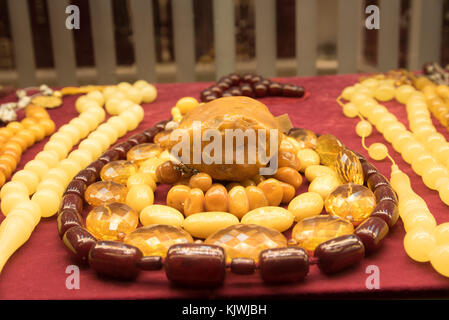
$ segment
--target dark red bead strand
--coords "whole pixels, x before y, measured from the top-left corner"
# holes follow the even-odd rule
[[[309,271],[309,260],[306,251],[298,247],[288,247],[284,248],[277,248],[264,250],[260,253],[259,264],[260,274],[265,283],[286,283],[299,281],[304,279],[307,275]]]
[[[363,243],[367,254],[377,251],[381,246],[385,237],[386,237],[389,231],[388,225],[383,219],[374,216],[367,219],[358,226],[355,231],[354,234],[358,236]]]
[[[83,221],[80,215],[76,210],[72,209],[64,209],[58,213],[57,220],[57,225],[58,231],[60,238],[62,238],[66,231],[75,226],[83,227]]]
[[[255,272],[256,266],[254,259],[248,258],[233,258],[230,265],[230,269],[232,273],[245,275],[252,274]]]
[[[69,250],[79,261],[85,261],[87,260],[90,249],[96,244],[97,240],[89,231],[84,228],[80,226],[74,226],[65,232],[62,240],[65,245]]]

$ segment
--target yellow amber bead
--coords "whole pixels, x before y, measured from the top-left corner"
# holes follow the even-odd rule
[[[87,151],[91,154],[93,159],[98,159],[102,152],[102,146],[100,142],[96,140],[87,138],[89,139],[82,140],[78,147],[79,150],[85,150]]]
[[[79,130],[74,126],[70,124],[65,124],[67,125],[64,125],[58,129],[58,132],[62,133],[66,133],[71,137],[72,141],[72,145],[76,145],[80,140],[81,137],[80,134]]]
[[[80,164],[76,161],[72,159],[65,159],[59,162],[57,169],[58,168],[64,170],[69,178],[70,179],[71,179],[82,169]]]
[[[351,118],[356,118],[359,112],[357,107],[354,103],[350,102],[348,103],[346,103],[343,107],[343,113],[346,117]]]
[[[320,157],[317,152],[311,149],[305,148],[307,149],[302,149],[298,151],[296,155],[300,162],[301,168],[300,166],[300,171],[303,172],[310,166],[313,165],[319,165],[320,163]]]
[[[88,124],[89,128],[89,131],[93,131],[97,126],[98,124],[98,120],[97,118],[92,116],[93,115],[87,112],[84,112],[78,117],[87,124]]]
[[[328,195],[325,201],[325,208],[327,213],[333,216],[338,216],[355,224],[357,224],[369,217],[376,204],[375,197],[372,191],[366,187],[357,184],[349,183],[350,184],[345,184],[338,187]]]
[[[52,216],[57,213],[60,206],[61,199],[58,194],[54,190],[48,189],[40,189],[32,196],[31,200],[38,204],[41,210],[41,217],[48,217]]]
[[[106,240],[119,240],[124,238],[128,234],[135,230],[138,224],[138,214],[131,208],[125,204],[116,202],[99,206],[90,211],[86,219],[86,227],[97,239]]]
[[[53,178],[57,180],[64,186],[66,186],[69,182],[70,179],[67,174],[63,169],[59,168],[52,168],[47,172],[43,178],[43,180],[47,179],[51,179]]]
[[[69,154],[68,159],[72,160],[80,164],[81,167],[84,168],[86,167],[94,160],[91,153],[89,151],[85,150],[78,149],[73,151]]]
[[[290,132],[288,136],[293,139],[300,144],[296,146],[298,146],[300,150],[306,148],[313,149],[316,147],[317,141],[317,137],[315,133],[310,130],[304,129],[298,129]],[[291,139],[289,140],[293,142]]]
[[[153,85],[149,84],[148,85],[141,88],[142,96],[142,101],[145,103],[150,103],[154,101],[157,97],[157,90]]]
[[[427,230],[421,229],[414,229],[406,234],[404,238],[404,247],[406,252],[410,258],[416,261],[421,262],[425,262],[429,261],[429,253],[437,246],[437,242],[435,236]]]
[[[371,158],[378,161],[382,160],[386,158],[388,154],[388,150],[387,148],[384,144],[380,143],[373,143],[368,149],[368,153]]]
[[[184,217],[182,213],[176,209],[165,205],[149,205],[141,211],[139,216],[141,224],[145,226],[155,224],[161,224],[174,226],[179,228],[183,226]]]
[[[419,155],[415,158],[412,161],[412,167],[413,171],[419,175],[423,174],[425,168],[432,165],[436,165],[436,162],[430,153],[425,152],[425,153]]]
[[[98,141],[101,146],[101,150],[104,151],[108,148],[110,144],[110,140],[108,136],[104,133],[102,132],[94,131],[87,137],[90,139]]]
[[[402,153],[405,145],[412,143],[414,140],[413,136],[410,132],[406,131],[406,132],[399,133],[399,135],[395,136],[392,141],[393,148],[400,153]]]
[[[48,151],[42,151],[38,153],[35,157],[36,160],[40,160],[46,163],[49,168],[53,168],[54,167],[58,164],[59,160],[59,156],[58,155],[55,151],[51,150],[46,150]]]
[[[138,166],[130,161],[122,160],[116,160],[118,161],[113,161],[105,165],[100,172],[100,176],[102,180],[107,181],[113,181],[121,184],[126,185],[128,178],[132,175],[138,172]]]
[[[425,150],[423,146],[417,142],[411,142],[413,143],[406,144],[403,149],[402,154],[404,160],[408,163],[412,163],[413,158],[417,157],[418,155],[423,153]]]
[[[447,222],[439,225],[435,228],[434,233],[438,245],[447,244],[449,244],[449,222]]]
[[[150,175],[146,175],[142,173],[137,173],[130,176],[129,177],[127,181],[127,187],[129,188],[135,185],[139,185],[144,184],[150,186],[154,192],[156,189],[156,182],[152,179]]]
[[[374,96],[377,100],[382,101],[387,101],[392,100],[395,96],[395,89],[393,86],[387,85],[379,85],[374,91]]]
[[[54,178],[50,178],[48,179],[43,179],[39,184],[37,188],[37,192],[38,191],[42,189],[49,189],[55,191],[61,197],[65,189],[65,186],[58,180]]]
[[[180,228],[168,225],[157,224],[154,225],[138,228],[126,236],[124,240],[124,243],[135,246],[141,250],[144,256],[160,256],[165,257],[170,246],[183,243],[193,243],[193,238],[187,232]]]
[[[435,219],[431,213],[427,210],[423,210],[419,211],[417,210],[408,214],[403,217],[402,218],[405,230],[408,232],[409,231],[417,228],[429,230],[434,230],[436,226],[436,222]]]
[[[278,231],[283,232],[290,228],[294,220],[294,215],[289,211],[281,207],[273,206],[265,206],[267,207],[262,207],[251,210],[242,217],[241,222],[243,224],[253,224],[270,228]]]
[[[351,151],[347,149],[342,149],[344,150],[340,151],[335,162],[334,163],[334,167],[339,176],[340,180],[345,183],[350,183],[350,182],[358,184],[363,184],[364,180],[363,175],[363,170],[360,161],[356,155]]]
[[[312,192],[306,192],[299,195],[292,199],[288,206],[288,210],[295,216],[295,221],[299,221],[306,218],[318,215],[322,212],[324,205],[323,199],[320,194]]]
[[[49,169],[49,168],[45,162],[41,160],[30,160],[24,167],[24,169],[32,171],[41,179],[46,174]]]
[[[74,143],[74,142],[70,134],[66,132],[56,132],[50,137],[50,141],[59,141],[66,145],[73,145]]]
[[[109,118],[107,122],[107,124],[110,124],[118,134],[118,137],[120,137],[124,135],[127,131],[127,125],[121,118],[117,116],[112,116],[114,117]]]
[[[447,205],[449,205],[449,185],[446,185],[446,187],[443,187],[439,189],[439,196],[442,201]]]
[[[111,97],[106,101],[105,108],[107,112],[111,115],[117,115],[118,113],[118,107],[121,101],[120,99],[113,97]]]
[[[111,181],[99,181],[90,185],[86,190],[84,195],[86,202],[93,206],[99,206],[105,204],[114,202],[118,202],[125,203],[128,190],[124,185]]]
[[[354,229],[353,225],[351,223],[336,216],[322,215],[312,217],[303,219],[296,224],[292,231],[292,238],[297,242],[299,246],[312,253],[318,245],[328,240],[341,236],[351,234],[353,233]]]
[[[436,183],[439,178],[448,176],[448,170],[444,166],[437,164],[436,165],[432,164],[432,165],[426,167],[423,171],[423,173],[422,178],[425,185],[429,188],[433,190],[436,190]]]
[[[337,176],[337,175],[336,171],[332,168],[326,166],[320,165],[309,165],[305,171],[305,176],[308,181],[311,182],[316,178],[320,176],[332,175]]]
[[[22,170],[18,171],[12,176],[11,181],[18,181],[24,183],[27,187],[29,194],[33,194],[36,190],[37,186],[39,183],[39,179],[38,175],[34,172],[29,170]]]
[[[37,225],[41,218],[41,210],[38,204],[33,201],[28,199],[29,200],[21,201],[16,207],[15,205],[14,211],[18,210],[22,210],[23,211],[29,216],[33,219],[34,226],[35,225]]]
[[[204,212],[195,213],[190,215],[185,219],[183,224],[183,228],[193,236],[197,238],[205,239],[214,233],[229,226],[239,224],[239,219],[232,214],[226,212],[214,211]]]
[[[433,267],[437,272],[446,277],[449,277],[449,243],[445,243],[436,247],[431,251],[429,255],[430,261]]]
[[[102,132],[106,134],[109,139],[109,144],[112,145],[118,138],[118,134],[111,124],[107,123],[103,123],[97,128],[97,132]]]
[[[154,200],[154,194],[152,189],[150,186],[142,184],[143,185],[135,185],[130,188],[126,197],[126,204],[132,208],[139,213],[146,207],[153,204]]]
[[[372,126],[368,121],[364,120],[363,121],[359,121],[356,126],[356,132],[358,136],[363,137],[367,137],[371,135],[372,131]]]
[[[60,141],[54,140],[46,143],[44,147],[44,151],[45,151],[49,150],[54,151],[58,154],[59,160],[66,158],[69,151],[72,147],[72,145],[67,145]]]
[[[323,199],[326,199],[329,194],[336,188],[340,185],[341,185],[341,181],[339,179],[336,175],[327,175],[325,176],[320,176],[314,179],[310,184],[308,190],[310,192],[315,192],[321,195]]]
[[[340,151],[342,151],[344,147],[342,143],[334,136],[329,134],[325,134],[318,137],[317,141],[317,145],[315,150],[318,154],[320,158],[321,164],[328,165],[333,165]]]
[[[355,92],[355,88],[352,86],[348,86],[350,87],[346,87],[342,92],[342,97],[346,100],[351,100],[352,94]]]
[[[139,144],[133,147],[128,151],[127,156],[127,160],[137,164],[139,164],[148,159],[156,157],[160,155],[160,154],[163,150],[159,145],[152,143],[142,143],[144,144]]]
[[[137,104],[133,104],[129,109],[135,116],[138,120],[138,122],[142,121],[144,117],[144,112],[143,108],[139,105]]]
[[[96,101],[100,107],[102,107],[104,103],[104,99],[103,95],[100,91],[96,90],[92,90],[94,91],[91,91],[85,96],[89,99]]]
[[[150,158],[141,163],[139,168],[139,172],[143,174],[148,175],[155,181],[157,181],[156,172],[157,167],[161,164],[165,162],[166,160],[158,158]]]
[[[415,90],[411,85],[402,85],[396,89],[395,97],[397,101],[403,104],[405,104],[407,101],[409,97]]]
[[[185,115],[185,114],[199,105],[198,101],[195,98],[191,97],[184,97],[180,99],[179,99],[176,104],[176,107],[180,110],[181,114]]]
[[[6,216],[20,203],[24,201],[29,200],[28,195],[21,193],[14,193],[10,192],[2,197],[2,201],[0,203],[0,208],[3,214]]]
[[[221,230],[209,236],[205,241],[206,244],[217,245],[225,249],[227,262],[231,262],[232,258],[250,258],[257,262],[261,251],[272,248],[287,247],[287,240],[283,234],[275,230],[261,226],[253,225],[237,224]]]
[[[126,123],[128,132],[136,129],[139,123],[138,119],[137,119],[131,111],[127,110],[126,110],[119,115],[119,118]]]
[[[0,197],[1,199],[5,196],[10,193],[18,194],[22,194],[26,196],[30,195],[29,194],[26,184],[20,181],[9,181],[1,188],[0,193]]]

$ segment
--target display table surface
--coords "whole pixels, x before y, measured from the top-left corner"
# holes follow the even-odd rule
[[[76,264],[58,236],[55,216],[40,222],[28,241],[11,257],[0,275],[0,299],[160,299],[183,298],[256,298],[282,297],[289,298],[352,297],[427,296],[433,295],[449,296],[449,279],[437,274],[428,263],[418,263],[411,260],[406,254],[403,248],[404,229],[401,221],[391,230],[380,251],[364,259],[359,265],[334,276],[326,276],[320,273],[316,266],[312,266],[310,272],[305,281],[288,285],[270,286],[263,284],[257,271],[254,275],[236,275],[228,272],[223,286],[216,289],[194,289],[178,288],[170,284],[163,271],[141,272],[135,282],[117,281],[98,277],[94,271],[85,266],[80,266],[80,290],[70,290],[66,288],[66,267]],[[335,100],[343,88],[356,82],[360,75],[343,75],[299,78],[282,78],[278,81],[303,85],[310,94],[306,99],[271,97],[261,99],[275,116],[288,113],[294,126],[310,129],[321,134],[328,133],[336,135],[346,146],[367,156],[355,131],[355,125],[360,120],[345,118]],[[186,96],[198,97],[201,90],[207,87],[210,83],[157,84],[158,98],[154,103],[144,104],[145,118],[135,132],[130,133],[124,138],[153,125],[158,121],[170,118],[170,110],[179,98]],[[413,189],[424,198],[438,223],[449,221],[449,208],[441,202],[436,191],[429,190],[393,148],[388,144],[390,152],[400,168],[410,176]],[[58,128],[77,115],[74,104],[77,96],[64,97],[64,106],[48,111]],[[371,264],[378,267],[380,278],[380,288],[369,290],[365,285],[370,274],[367,269]],[[17,169],[21,168],[41,150],[48,139],[44,139],[25,152]],[[384,104],[408,127],[405,107],[395,101]],[[390,161],[373,162],[383,174],[390,177]],[[374,128],[372,135],[367,140],[367,144],[386,141]],[[158,187],[156,194],[156,203],[164,203],[167,188]],[[449,140],[449,132],[434,119],[435,127]],[[298,193],[306,191],[308,184],[305,179]],[[10,95],[0,102],[13,101],[14,97]]]

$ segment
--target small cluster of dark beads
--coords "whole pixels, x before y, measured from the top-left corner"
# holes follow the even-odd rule
[[[250,73],[241,76],[235,73],[232,73],[223,77],[214,85],[202,91],[200,97],[202,102],[208,102],[221,97],[232,96],[246,96],[254,98],[261,98],[266,96],[303,97],[305,92],[304,87],[291,84],[284,84],[272,81],[261,76]]]
[[[449,64],[444,68],[437,63],[433,62],[434,63],[427,63],[423,65],[423,71],[424,73],[430,80],[439,85],[449,85]]]

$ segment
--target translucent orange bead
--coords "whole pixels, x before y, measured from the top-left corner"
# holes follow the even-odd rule
[[[93,206],[99,206],[105,204],[114,202],[118,202],[125,203],[128,190],[124,185],[111,181],[100,181],[92,184],[87,188],[84,195],[86,202]]]
[[[105,165],[102,169],[100,173],[101,179],[105,181],[112,181],[126,185],[128,178],[132,175],[138,172],[138,166],[130,161],[122,160],[116,160],[118,161],[113,161]]]
[[[343,144],[334,136],[329,134],[325,134],[318,137],[317,141],[317,145],[315,149],[318,154],[320,158],[321,163],[325,165],[332,165],[335,161],[340,151],[343,150]]]
[[[154,194],[152,189],[150,186],[142,184],[143,185],[135,185],[130,187],[126,197],[126,203],[137,212],[139,213],[146,207],[153,204],[154,200]]]
[[[97,239],[106,240],[122,240],[128,234],[135,230],[139,222],[138,215],[135,211],[125,204],[116,202],[99,206],[90,211],[86,219],[86,227]]]
[[[156,157],[164,150],[158,145],[153,143],[144,143],[135,146],[128,151],[127,156],[127,160],[137,164],[139,164],[144,161],[151,158]]]

